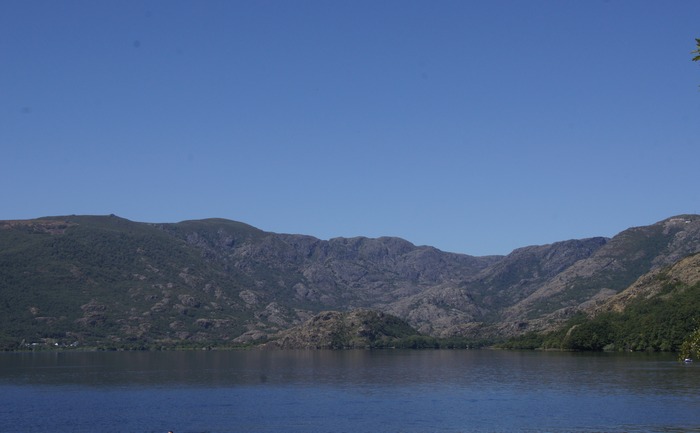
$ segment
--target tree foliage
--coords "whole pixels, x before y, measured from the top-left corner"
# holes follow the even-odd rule
[[[700,327],[684,340],[679,351],[679,359],[682,360],[690,358],[690,359],[694,359],[700,358]]]
[[[692,60],[695,61],[700,61],[700,39],[696,38],[696,49],[692,51],[691,50],[691,54],[695,54],[695,55]]]
[[[537,348],[588,351],[614,350],[619,351],[649,351],[680,352],[683,357],[700,357],[700,315],[700,283],[687,287],[677,287],[673,281],[669,281],[664,291],[652,298],[638,300],[628,305],[624,311],[601,313],[592,318],[582,314],[573,318],[560,330],[545,335],[527,334],[507,342],[501,347],[531,349]]]

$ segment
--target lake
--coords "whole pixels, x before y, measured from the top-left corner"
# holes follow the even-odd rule
[[[199,351],[167,352],[49,352],[0,354],[0,431],[13,433],[150,432],[166,433],[225,432],[688,432],[700,432],[700,365],[679,364],[672,355],[644,354],[597,354],[480,350],[361,350],[353,351]]]

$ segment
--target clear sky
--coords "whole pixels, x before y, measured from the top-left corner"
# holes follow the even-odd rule
[[[691,61],[696,37],[700,37],[700,0],[521,1],[354,1],[257,0],[245,1],[70,1],[0,0],[0,220],[71,214],[114,214],[140,222],[167,222],[214,217],[242,221],[267,231],[307,234],[321,238],[399,236],[414,243],[472,255],[505,254],[518,247],[593,236],[611,236],[631,226],[647,225],[680,213],[700,213],[700,65]]]

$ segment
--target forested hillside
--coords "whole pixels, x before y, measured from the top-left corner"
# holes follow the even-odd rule
[[[653,271],[639,278],[632,286],[595,308],[580,312],[560,329],[553,332],[540,334],[528,334],[509,341],[504,347],[576,350],[653,351],[678,351],[691,333],[700,328],[700,254],[694,254],[669,267]]]

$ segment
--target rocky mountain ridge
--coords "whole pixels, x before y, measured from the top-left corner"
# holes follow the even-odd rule
[[[303,323],[322,311],[370,309],[397,316],[424,334],[442,337],[498,338],[554,328],[577,312],[606,302],[648,272],[671,264],[700,250],[700,216],[682,215],[647,226],[628,229],[610,239],[601,237],[519,248],[506,256],[479,257],[444,252],[428,246],[416,246],[400,238],[341,238],[322,240],[310,236],[269,233],[240,222],[213,219],[167,224],[137,223],[114,216],[71,216],[0,222],[0,343],[51,341],[60,344],[100,344],[129,347],[207,343],[238,344],[264,341],[285,330]]]

